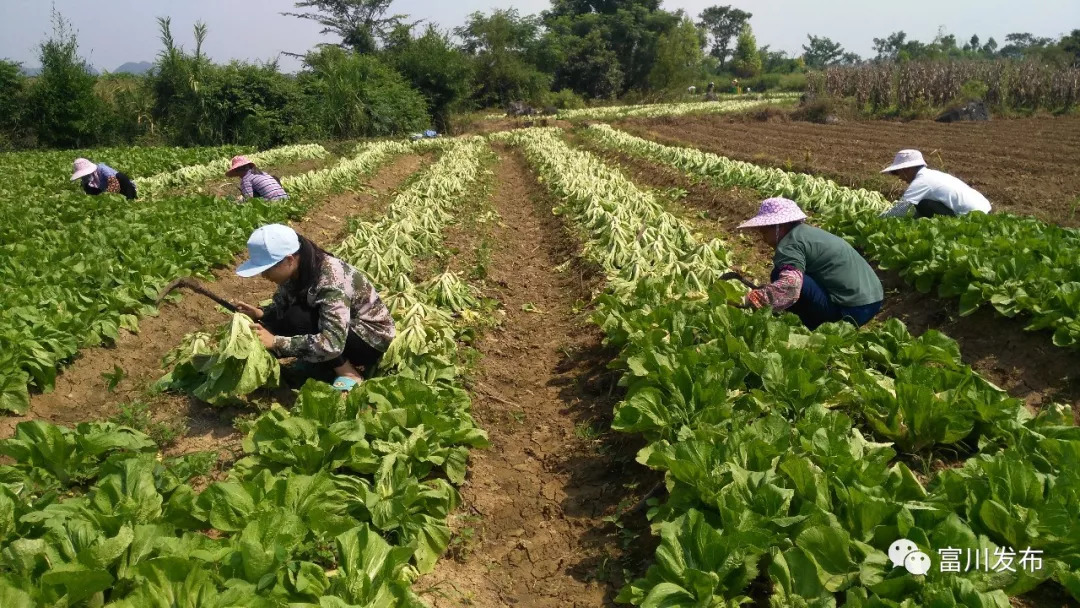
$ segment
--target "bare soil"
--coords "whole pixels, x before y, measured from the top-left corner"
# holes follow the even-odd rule
[[[475,372],[473,412],[480,426],[488,431],[493,447],[470,454],[469,478],[462,490],[464,506],[457,515],[457,559],[445,559],[417,585],[434,607],[469,606],[590,607],[612,605],[624,564],[640,565],[633,555],[621,553],[615,528],[602,520],[622,501],[634,502],[636,494],[624,484],[652,477],[631,459],[637,448],[632,439],[609,434],[611,410],[617,399],[606,364],[614,355],[602,348],[600,333],[575,307],[575,300],[587,298],[596,278],[580,267],[560,274],[553,269],[574,255],[577,247],[560,224],[518,154],[502,150],[493,203],[502,220],[492,231],[494,243],[485,294],[501,301],[506,317],[500,327],[485,334],[475,346],[483,356]]]
[[[936,329],[956,340],[959,344],[964,361],[989,380],[1023,401],[1033,410],[1054,402],[1071,405],[1076,419],[1080,425],[1080,381],[1075,370],[1080,369],[1080,354],[1053,345],[1050,333],[1024,331],[1024,320],[1004,318],[987,305],[968,317],[960,317],[956,300],[938,298],[935,293],[923,294],[904,282],[897,273],[878,270],[885,292],[885,304],[877,319],[899,318],[915,336],[929,329]]]
[[[212,448],[234,433],[230,418],[237,412],[219,411],[180,396],[148,396],[146,389],[165,373],[161,365],[162,357],[178,345],[186,334],[216,326],[226,319],[221,308],[205,297],[185,294],[178,303],[162,303],[159,316],[141,319],[138,334],[122,332],[114,345],[84,349],[73,363],[62,371],[52,393],[32,395],[28,416],[0,418],[0,437],[10,436],[17,422],[29,419],[42,419],[65,425],[108,418],[116,414],[120,404],[136,401],[150,402],[156,418],[171,419],[184,418],[191,430],[171,452],[183,452]],[[372,192],[331,196],[294,226],[298,232],[322,244],[336,242],[346,227],[344,218],[378,207],[382,196],[391,191],[422,166],[423,158],[410,155],[398,159],[377,173],[369,182]],[[216,293],[232,301],[242,300],[255,305],[273,294],[269,284],[258,280],[242,280],[229,267],[213,271],[215,280],[207,286]],[[103,374],[111,373],[117,365],[123,370],[123,379],[110,392]],[[235,259],[238,264],[247,254],[242,254]]]
[[[741,160],[781,168],[824,175],[846,185],[876,189],[891,197],[900,194],[904,186],[900,180],[879,174],[901,148],[921,149],[930,166],[954,174],[986,195],[996,210],[1035,217],[1068,226],[1080,226],[1077,210],[1080,183],[1080,117],[1063,116],[962,123],[863,121],[829,125],[800,122],[762,122],[722,116],[688,116],[672,118],[627,120],[616,125],[636,135],[671,145],[689,146]]]

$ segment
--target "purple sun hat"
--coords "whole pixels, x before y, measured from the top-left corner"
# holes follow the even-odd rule
[[[807,216],[793,200],[777,197],[767,199],[762,202],[757,215],[739,225],[738,229],[743,229],[778,225],[805,220]]]

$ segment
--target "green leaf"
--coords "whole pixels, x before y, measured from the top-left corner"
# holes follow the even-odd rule
[[[71,604],[76,604],[110,588],[114,582],[114,578],[108,571],[100,569],[89,569],[75,564],[61,564],[55,566],[41,576],[42,586],[57,587],[63,588],[63,594]]]
[[[264,348],[252,328],[253,324],[244,314],[235,313],[230,324],[212,338],[203,334],[192,334],[167,358],[167,362],[175,364],[174,368],[155,385],[159,390],[177,390],[190,392],[195,397],[212,405],[222,406],[235,405],[244,397],[261,388],[275,389],[280,383],[280,366],[275,356]]]
[[[966,291],[960,296],[960,316],[968,316],[974,313],[983,302],[982,293],[975,285],[969,285]]]
[[[209,521],[216,529],[228,532],[238,532],[244,529],[255,510],[255,503],[248,491],[240,484],[235,482],[217,482],[208,487],[200,496],[198,500],[200,506],[207,510],[209,514]]]
[[[25,372],[18,370],[4,370],[0,375],[0,411],[8,412],[20,415],[24,414],[28,411],[30,400],[27,386],[30,376]]]

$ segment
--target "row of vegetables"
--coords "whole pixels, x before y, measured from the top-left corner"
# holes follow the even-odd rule
[[[1080,235],[1072,230],[1031,218],[1000,213],[980,214],[922,222],[878,217],[878,212],[888,207],[889,201],[878,192],[846,188],[824,178],[758,166],[690,148],[668,146],[633,136],[604,125],[593,125],[584,130],[589,139],[606,148],[618,150],[673,167],[698,179],[706,179],[722,187],[738,186],[755,188],[764,196],[786,196],[816,212],[815,222],[852,242],[883,269],[896,271],[923,293],[935,289],[941,297],[958,297],[960,315],[968,315],[988,304],[1003,316],[1025,318],[1028,329],[1052,331],[1054,345],[1074,348],[1080,341],[1080,269],[1075,262],[1080,253]]]
[[[717,94],[717,101],[655,103],[651,104],[602,106],[560,110],[555,114],[555,118],[565,120],[615,120],[632,117],[656,118],[661,117],[672,117],[693,114],[716,114],[734,112],[757,108],[769,104],[791,104],[802,94],[795,92],[773,92],[753,95]],[[487,120],[501,120],[507,118],[508,114],[490,114],[483,117]]]
[[[43,150],[0,153],[0,165],[9,179],[7,186],[16,183],[34,187],[49,192],[58,192],[70,188],[68,181],[74,159],[81,157],[98,162],[104,162],[137,180],[189,166],[205,163],[239,154],[253,152],[249,147],[227,146],[185,148],[177,147],[137,147],[99,148],[84,150]]]
[[[607,272],[613,289],[597,299],[595,319],[619,354],[626,397],[616,408],[612,428],[646,438],[637,460],[665,474],[667,497],[649,509],[652,526],[661,539],[653,567],[623,589],[617,600],[643,606],[739,606],[763,598],[774,607],[1009,607],[1009,599],[1052,581],[1080,600],[1080,494],[1080,434],[1067,407],[1048,406],[1037,416],[962,363],[956,342],[932,330],[915,339],[896,319],[861,331],[839,323],[809,333],[792,317],[734,309],[743,289],[728,282],[714,282],[704,291],[686,283],[688,267],[672,264],[702,250],[679,220],[665,213],[650,192],[639,190],[593,156],[567,145],[557,130],[526,130],[498,136],[520,147],[545,184],[562,203],[558,209],[586,243],[585,254]],[[889,548],[904,538],[933,559],[933,567],[923,576],[890,562]],[[816,190],[820,199],[844,205],[848,195],[826,184],[784,177],[783,187]],[[709,245],[715,263],[701,270],[711,276],[727,267],[723,247]],[[662,239],[633,239],[640,226],[664,225]],[[995,565],[972,566],[971,555],[998,557]],[[632,238],[607,238],[622,231]]]
[[[464,480],[468,448],[487,446],[487,436],[472,423],[467,393],[459,387],[454,333],[469,323],[471,307],[480,304],[467,285],[446,271],[412,287],[413,260],[437,255],[442,248],[441,231],[451,220],[451,212],[481,190],[492,154],[484,141],[475,139],[445,143],[442,157],[394,199],[381,226],[409,221],[412,228],[397,235],[408,252],[383,261],[378,287],[391,295],[396,324],[405,330],[419,318],[435,331],[420,331],[384,360],[385,375],[365,382],[344,397],[327,385],[312,381],[304,385],[292,410],[275,406],[252,422],[243,444],[244,455],[229,471],[228,478],[197,492],[192,480],[207,470],[212,460],[203,453],[161,460],[153,443],[140,433],[108,423],[89,423],[70,430],[36,420],[18,425],[14,439],[0,441],[0,452],[17,464],[0,467],[0,602],[5,606],[152,606],[251,607],[276,606],[363,607],[423,606],[409,586],[418,574],[430,570],[451,539],[446,517],[460,501],[455,486]],[[244,317],[237,315],[221,334],[187,342],[172,362],[192,380],[201,373],[207,402],[232,403],[249,391],[238,377],[269,368],[261,383],[272,385],[279,375],[276,359],[266,357]],[[359,224],[357,238],[371,238],[368,224]],[[365,270],[365,260],[352,258]]]
[[[219,158],[207,163],[183,166],[174,170],[157,174],[137,182],[139,193],[143,198],[153,198],[163,196],[170,188],[188,187],[202,184],[214,178],[221,178],[230,166],[230,158]],[[265,167],[301,160],[326,158],[330,153],[320,144],[301,144],[280,147],[252,154],[248,158],[258,166]]]
[[[20,227],[18,218],[5,219],[0,247],[0,282],[19,288],[0,291],[0,338],[5,346],[0,352],[0,411],[24,412],[28,405],[28,385],[40,390],[51,390],[58,368],[84,347],[114,340],[122,328],[136,331],[139,317],[156,314],[152,304],[160,288],[175,277],[203,273],[230,261],[254,228],[265,223],[299,215],[316,196],[344,187],[406,149],[403,145],[383,142],[359,146],[354,157],[332,167],[284,180],[294,195],[287,203],[269,203],[256,199],[240,207],[223,198],[200,195],[180,195],[159,200],[131,202],[117,196],[89,197],[71,190],[52,194],[24,183],[15,183],[4,205],[13,207],[16,198],[38,213]],[[293,158],[318,152],[322,148],[291,148],[285,153],[266,152],[268,158]]]
[[[714,101],[679,103],[668,103],[622,106],[609,106],[559,111],[557,118],[565,120],[616,120],[637,117],[648,118],[671,117],[687,115],[720,114],[753,110],[769,105],[790,104],[794,99],[790,96],[768,95],[751,97],[747,96],[729,96],[725,99]]]

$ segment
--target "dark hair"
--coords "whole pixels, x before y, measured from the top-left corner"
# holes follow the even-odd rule
[[[329,254],[304,236],[298,235],[300,247],[297,253],[299,257],[299,275],[294,288],[296,294],[303,294],[317,283],[320,275],[322,266]]]

